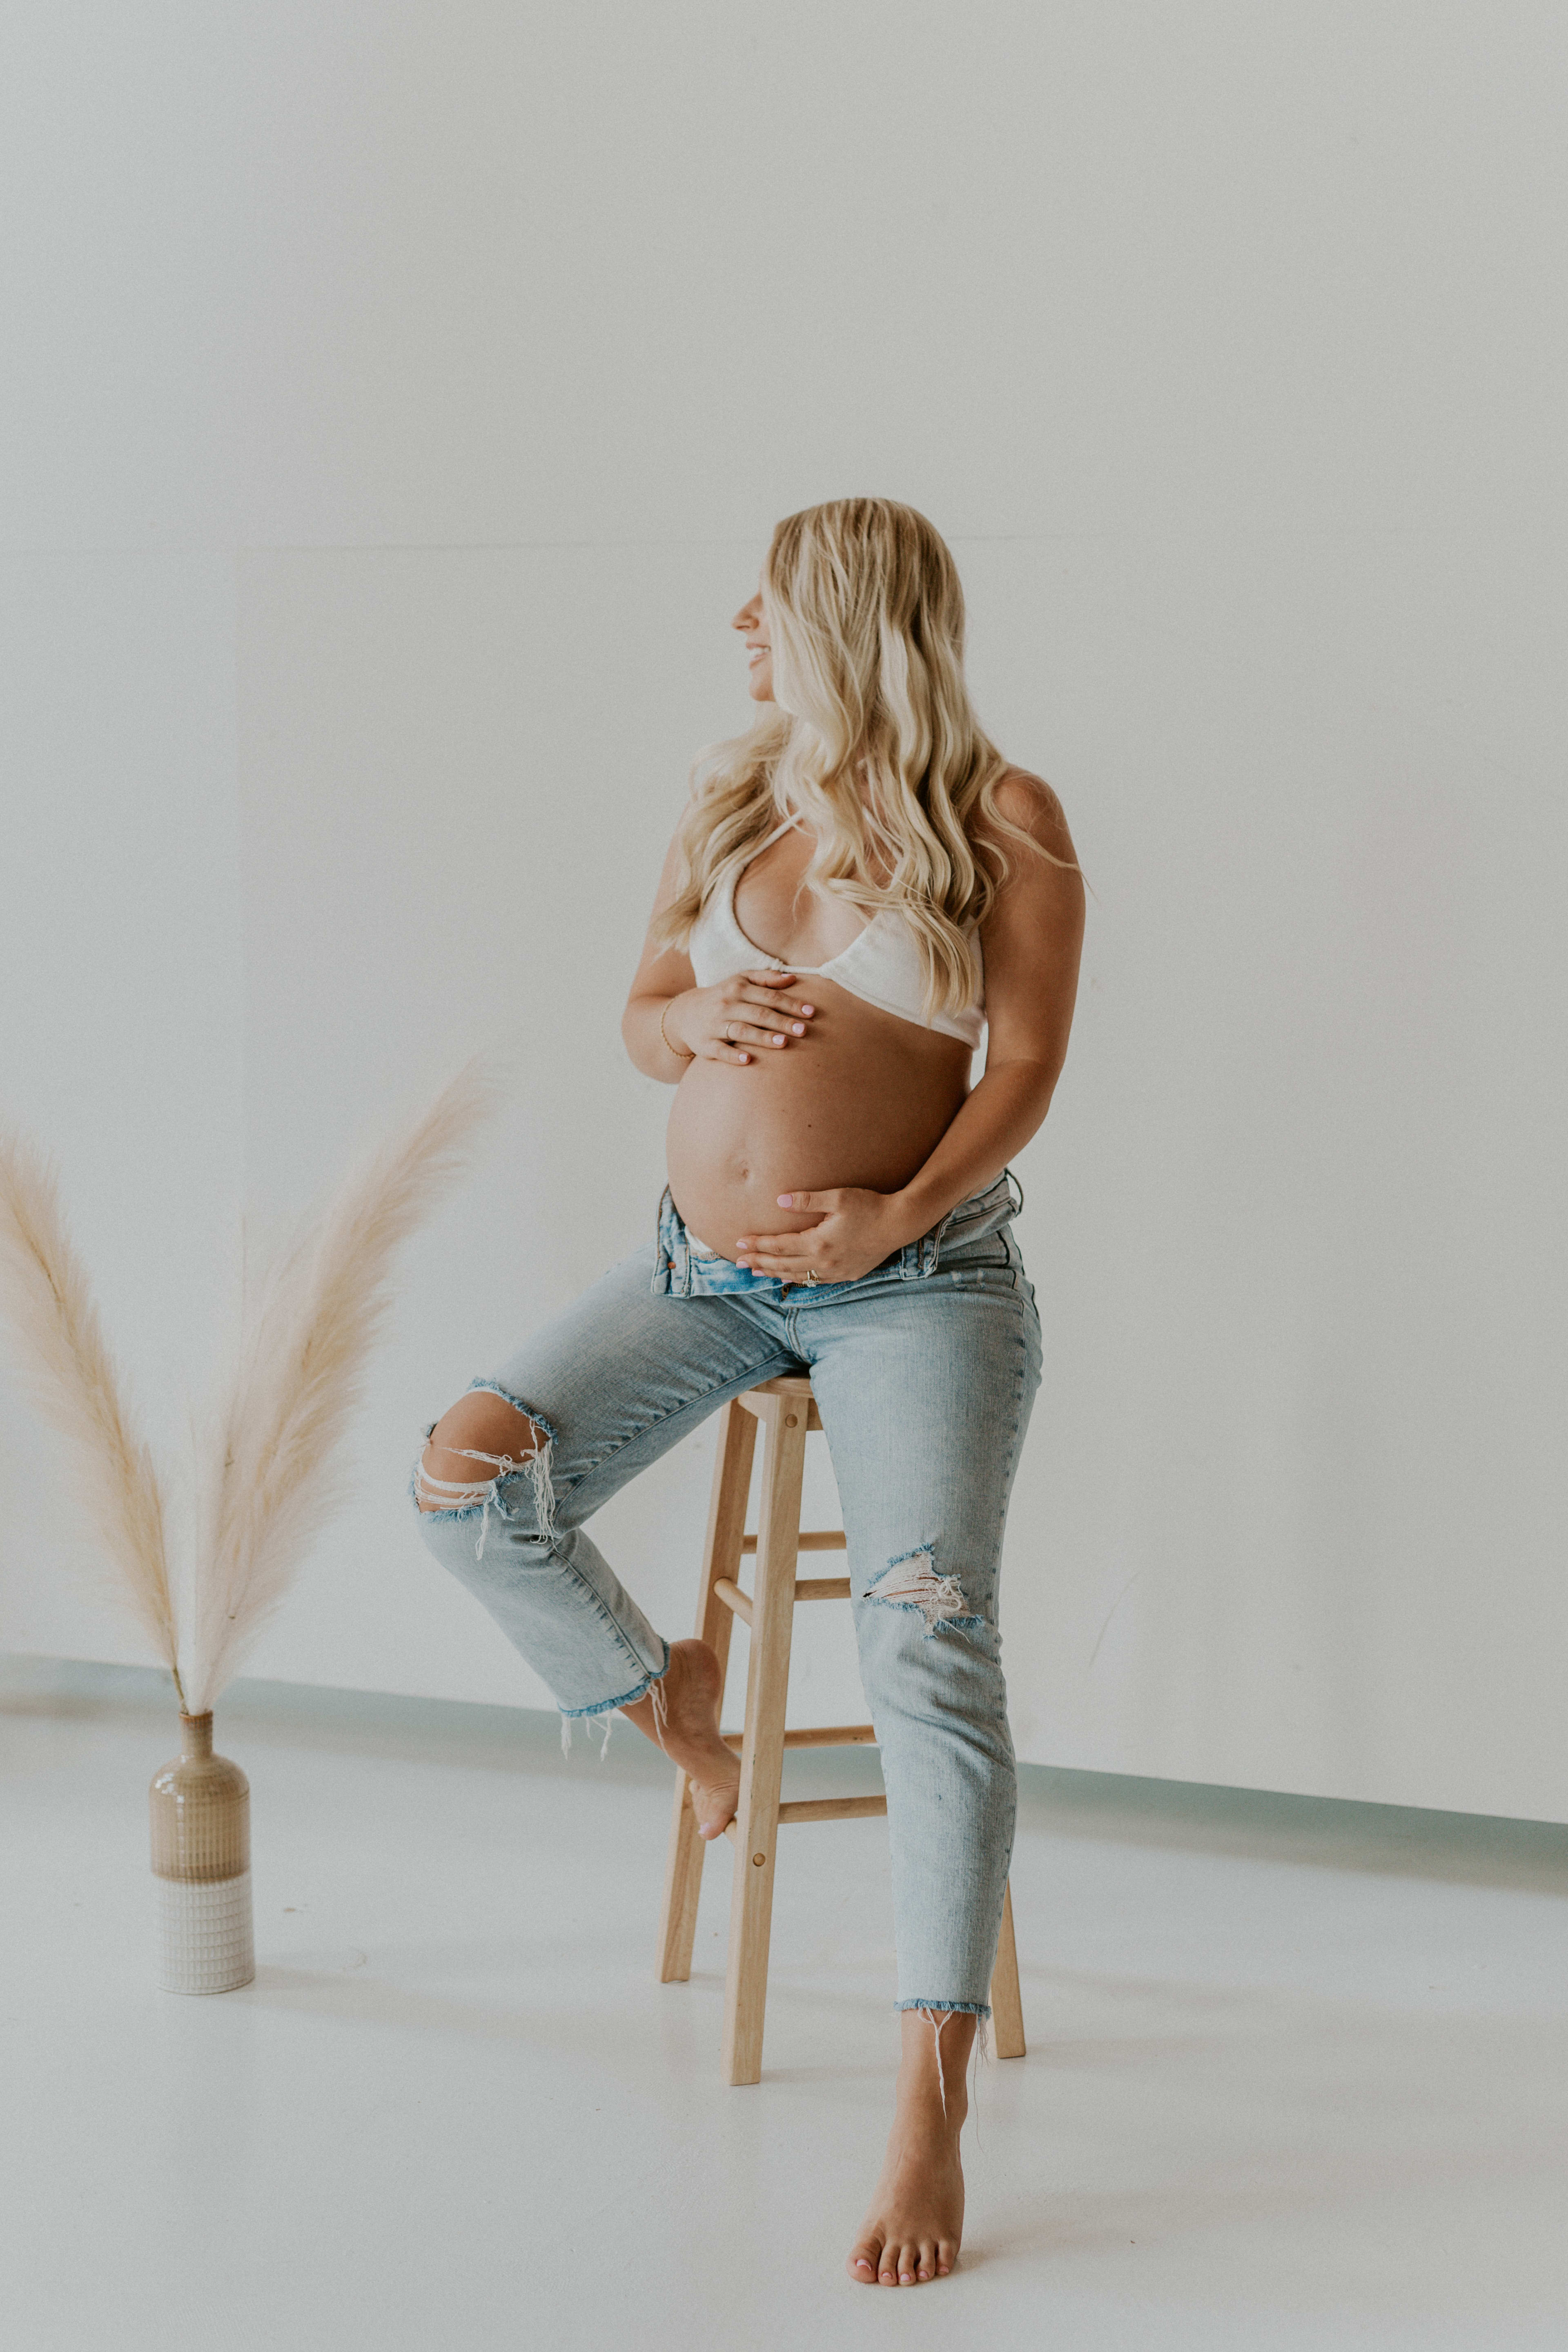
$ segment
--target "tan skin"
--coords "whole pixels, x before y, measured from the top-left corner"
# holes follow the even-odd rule
[[[667,1139],[671,1192],[689,1228],[722,1255],[788,1283],[857,1279],[994,1181],[1042,1125],[1065,1057],[1076,995],[1085,905],[1080,876],[1012,849],[1012,874],[982,929],[988,1042],[984,1076],[972,1089],[963,1044],[878,1010],[816,972],[759,968],[700,989],[684,950],[646,945],[622,1021],[626,1045],[640,1071],[678,1087]],[[975,2019],[904,2011],[896,2113],[884,2166],[846,2267],[861,2283],[901,2286],[946,2275],[958,2256],[964,2204],[959,2146]],[[714,1654],[699,1641],[673,1643],[661,1726],[647,1696],[621,1711],[691,1776],[700,1834],[717,1838],[738,1804],[739,1761],[718,1736],[721,1680]],[[745,868],[736,890],[735,919],[762,952],[818,967],[847,948],[863,924],[858,909],[802,886],[813,843],[798,825]],[[460,1449],[521,1461],[544,1442],[535,1424],[501,1398],[476,1390],[437,1423],[424,1460],[433,1478],[462,1481],[480,1474]],[[999,792],[1005,814],[1059,859],[1077,860],[1058,801],[1040,780],[1015,771]],[[753,700],[773,701],[771,651],[759,593],[736,614]],[[659,882],[656,913],[674,897],[679,853],[673,843]]]

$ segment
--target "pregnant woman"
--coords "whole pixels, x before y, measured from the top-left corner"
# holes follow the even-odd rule
[[[622,1029],[637,1067],[676,1087],[657,1236],[471,1389],[431,1430],[414,1483],[429,1547],[484,1603],[573,1718],[620,1710],[692,1776],[701,1833],[716,1837],[737,1808],[740,1760],[720,1739],[718,1662],[705,1644],[657,1633],[584,1530],[604,1502],[732,1396],[777,1374],[810,1372],[842,1502],[860,1664],[888,1789],[903,2051],[888,2156],[847,2266],[864,2283],[920,2284],[951,2271],[962,2236],[965,2060],[986,2006],[1013,1838],[1016,1783],[1000,1659],[998,1580],[1006,1504],[1041,1365],[1037,1316],[1010,1223],[1017,1204],[1005,1166],[1044,1120],[1068,1046],[1083,924],[1082,884],[1060,805],[1047,786],[1010,766],[981,730],[963,681],[963,596],[949,549],[921,515],[882,499],[847,499],[794,515],[774,531],[757,594],[738,614],[758,723],[705,758],[668,858]],[[989,1032],[984,1076],[970,1084],[983,1028]]]

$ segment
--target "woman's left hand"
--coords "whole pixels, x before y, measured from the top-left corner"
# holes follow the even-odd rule
[[[736,1263],[791,1284],[836,1284],[859,1279],[910,1238],[896,1196],[853,1187],[826,1191],[789,1192],[777,1197],[780,1208],[818,1213],[819,1222],[799,1232],[741,1237],[736,1245]]]

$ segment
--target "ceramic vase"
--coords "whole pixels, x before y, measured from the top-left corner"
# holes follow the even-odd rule
[[[150,1788],[152,1860],[157,1910],[160,1986],[171,1991],[197,1994],[224,1992],[250,1983],[255,1974],[249,1847],[248,1782],[240,1767],[213,1752],[213,1716],[181,1716],[182,1753],[155,1774]]]

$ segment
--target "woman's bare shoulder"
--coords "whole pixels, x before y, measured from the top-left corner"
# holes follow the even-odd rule
[[[1020,768],[1010,766],[995,786],[991,803],[1005,824],[1026,834],[1054,858],[1077,861],[1063,804],[1056,790],[1044,778]],[[982,819],[981,833],[986,830]]]

